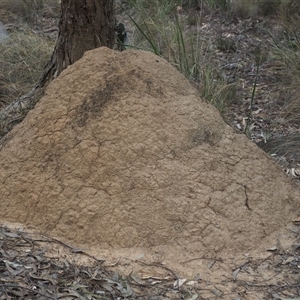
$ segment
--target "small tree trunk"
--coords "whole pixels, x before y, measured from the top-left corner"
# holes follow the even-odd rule
[[[111,48],[113,48],[115,36],[114,31],[115,26],[114,11],[114,0],[62,0],[61,5],[61,16],[59,26],[59,32],[54,51],[50,60],[46,67],[40,82],[39,87],[42,87],[56,77],[68,66],[72,64],[81,58],[85,51],[104,46]]]

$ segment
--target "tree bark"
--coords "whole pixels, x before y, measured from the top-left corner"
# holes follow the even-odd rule
[[[42,87],[56,77],[68,66],[72,64],[81,58],[85,51],[104,46],[111,48],[113,48],[115,37],[114,30],[115,26],[114,9],[114,0],[61,0],[61,16],[59,26],[59,32],[54,51],[50,60],[40,81],[39,86]]]

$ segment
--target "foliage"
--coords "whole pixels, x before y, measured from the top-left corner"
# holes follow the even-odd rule
[[[286,102],[282,110],[281,114],[288,122],[300,124],[300,49],[300,18],[299,11],[292,13],[287,11],[288,7],[281,12],[281,22],[284,28],[282,37],[280,41],[273,39],[273,54],[275,59],[281,62],[281,65],[283,77],[284,88],[287,95]],[[289,17],[287,16],[287,12],[289,13]]]
[[[131,3],[131,8],[135,8],[133,17],[128,14],[135,28],[134,32],[131,38],[131,46],[140,49],[147,49],[163,57],[171,63],[191,81],[197,85],[204,99],[210,102],[220,110],[220,112],[224,112],[228,106],[235,98],[235,85],[227,83],[219,72],[217,67],[213,65],[213,49],[211,49],[211,42],[203,38],[200,33],[201,20],[201,16],[195,14],[189,18],[183,18],[181,15],[183,7],[170,0],[160,5],[156,6],[152,5],[148,2],[143,5],[144,1],[138,1],[138,3]],[[186,30],[192,23],[198,29],[194,31]],[[193,6],[195,3],[191,1],[185,1],[180,4]]]

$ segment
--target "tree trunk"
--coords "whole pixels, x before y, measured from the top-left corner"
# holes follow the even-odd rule
[[[78,60],[83,56],[84,52],[101,46],[106,46],[110,48],[113,48],[115,37],[114,30],[115,26],[114,11],[114,0],[61,0],[61,16],[59,26],[59,32],[54,51],[50,60],[45,69],[44,75],[42,76],[39,87],[42,87],[60,74],[65,68]]]

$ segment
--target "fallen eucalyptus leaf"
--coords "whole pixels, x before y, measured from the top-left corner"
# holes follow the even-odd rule
[[[190,300],[196,300],[199,296],[197,293],[195,294],[193,294],[191,298],[187,299]]]
[[[2,231],[4,235],[5,235],[11,238],[18,238],[21,236],[19,234],[10,232]]]
[[[177,279],[174,283],[173,285],[175,289],[176,289],[182,286],[187,280],[188,279],[183,278],[181,279]]]
[[[237,268],[233,273],[232,275],[234,280],[236,280],[236,278],[240,270],[240,268]]]

